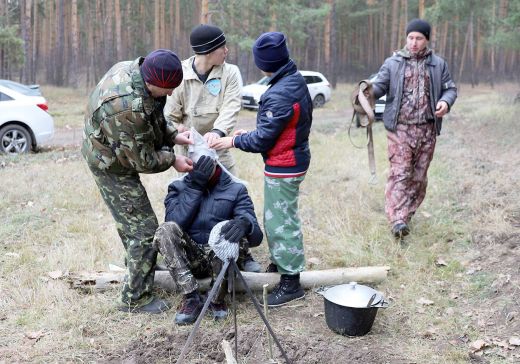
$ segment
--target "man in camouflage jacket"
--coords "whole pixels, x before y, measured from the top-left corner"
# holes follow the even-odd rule
[[[157,253],[152,244],[154,233],[158,226],[158,222],[144,188],[140,180],[139,173],[157,173],[167,170],[172,166],[179,172],[189,172],[192,168],[192,162],[187,157],[181,156],[176,157],[172,150],[175,143],[184,144],[189,143],[189,133],[180,133],[170,124],[166,122],[163,113],[165,100],[182,81],[182,66],[177,56],[172,51],[160,49],[136,60],[117,63],[106,73],[91,94],[86,110],[82,153],[88,164],[103,198],[116,222],[116,227],[125,249],[128,272],[123,288],[121,311],[159,313],[169,308],[165,301],[153,297],[152,290]]]

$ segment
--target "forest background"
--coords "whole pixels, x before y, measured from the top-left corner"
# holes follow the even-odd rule
[[[228,62],[239,65],[245,83],[255,81],[260,75],[252,60],[251,47],[255,39],[263,32],[276,30],[286,33],[292,57],[301,69],[317,70],[325,74],[335,88],[337,83],[359,80],[377,71],[383,60],[404,45],[405,28],[408,21],[417,17],[425,18],[433,24],[430,46],[439,54],[448,60],[454,79],[459,82],[469,82],[473,85],[483,82],[492,84],[501,80],[520,81],[520,0],[289,0],[281,2],[260,0],[0,0],[0,78],[17,80],[23,83],[40,83],[52,85],[91,88],[110,67],[118,61],[134,59],[158,48],[171,48],[183,59],[191,55],[189,36],[191,29],[199,23],[212,23],[225,29],[229,51]]]

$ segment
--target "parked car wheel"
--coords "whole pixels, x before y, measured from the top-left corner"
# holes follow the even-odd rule
[[[30,134],[28,130],[21,126],[16,124],[12,124],[4,127],[0,129],[0,152],[2,153],[14,155],[24,153],[28,153],[31,149],[32,143],[32,139]]]
[[[3,85],[7,82],[10,86],[15,83],[4,80],[0,80],[0,154],[6,153],[12,155],[23,153],[27,153],[49,141],[53,137],[54,131],[54,123],[52,117],[48,112],[48,107],[47,100],[42,96],[34,96],[32,93],[39,90],[32,89],[20,84],[16,84],[21,91],[19,92]]]
[[[313,104],[314,108],[319,108],[324,106],[325,102],[325,98],[323,95],[319,94],[317,95],[316,95],[313,101]]]

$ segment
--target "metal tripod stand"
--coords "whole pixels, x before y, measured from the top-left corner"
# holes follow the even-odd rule
[[[238,345],[238,338],[236,312],[235,281],[236,275],[240,279],[247,293],[254,305],[257,312],[262,319],[271,336],[272,336],[282,355],[286,363],[290,364],[291,363],[263,312],[256,298],[247,284],[238,267],[235,261],[231,256],[224,261],[224,264],[209,293],[205,303],[184,346],[176,363],[180,364],[184,363],[185,357],[189,350],[191,344],[203,318],[212,300],[217,293],[226,273],[228,274],[229,280],[229,288],[232,293],[232,304],[234,317],[235,341],[234,355],[237,359]]]

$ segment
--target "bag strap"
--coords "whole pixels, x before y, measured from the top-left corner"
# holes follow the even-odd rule
[[[366,118],[365,118],[354,110],[351,122],[348,129],[349,138],[352,145],[357,148],[363,148],[354,144],[351,137],[351,129],[357,114],[360,126],[367,128],[367,145],[369,164],[369,168],[371,175],[369,182],[369,184],[376,184],[377,182],[374,148],[372,128],[372,125],[375,119],[374,110],[373,111],[371,100],[367,99],[364,92],[367,90],[371,94],[371,85],[368,81],[364,80],[359,82],[358,87],[357,101],[362,108]]]

